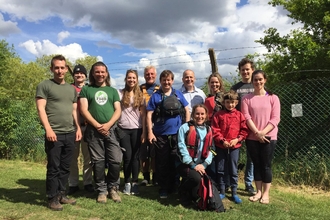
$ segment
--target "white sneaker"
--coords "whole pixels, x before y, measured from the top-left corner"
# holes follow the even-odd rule
[[[125,187],[123,191],[124,194],[129,195],[131,194],[131,183],[125,183]]]

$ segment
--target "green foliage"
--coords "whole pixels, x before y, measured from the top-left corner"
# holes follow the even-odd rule
[[[276,172],[276,176],[285,180],[295,185],[307,185],[321,188],[325,190],[330,189],[330,179],[328,167],[330,166],[330,160],[328,156],[320,155],[319,153],[320,151],[313,145],[308,151],[303,153],[297,152],[295,156],[299,159],[291,159],[287,158],[286,160],[281,160],[282,162],[277,164],[281,167],[282,172]]]
[[[322,78],[305,80],[301,82],[292,82],[279,84],[273,87],[272,91],[279,96],[281,103],[281,121],[279,125],[278,141],[275,152],[275,162],[277,169],[274,175],[294,184],[306,184],[329,189],[330,185],[329,171],[330,163],[330,152],[329,148],[330,134],[330,106],[326,104],[330,97],[330,77]],[[303,109],[301,117],[292,117],[292,104],[301,104]]]
[[[9,159],[11,158],[11,147],[10,143],[15,139],[14,130],[18,125],[13,114],[12,113],[12,109],[7,107],[11,104],[6,100],[0,100],[0,131],[1,129],[0,136],[0,158],[4,158]]]
[[[309,78],[314,78],[326,76],[328,74],[330,67],[330,54],[329,50],[330,40],[330,11],[329,13],[330,3],[328,0],[274,0],[269,3],[275,6],[282,6],[289,11],[289,17],[293,19],[296,22],[302,23],[303,27],[299,29],[290,31],[290,33],[281,37],[276,28],[270,28],[265,31],[266,36],[256,41],[267,47],[269,53],[265,55],[265,61],[264,70],[271,75],[279,75],[273,79],[276,81],[274,83],[286,81],[297,81]],[[282,73],[291,73],[289,74],[280,74]]]

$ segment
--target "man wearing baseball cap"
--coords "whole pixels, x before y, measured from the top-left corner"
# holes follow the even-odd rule
[[[75,147],[72,163],[70,168],[69,185],[69,189],[68,194],[71,195],[79,190],[79,173],[78,160],[81,148],[81,150],[83,157],[83,179],[84,189],[89,192],[94,192],[94,187],[92,183],[92,168],[90,165],[90,157],[88,149],[87,144],[82,137],[82,141],[76,142]],[[83,65],[77,64],[74,68],[73,73],[74,83],[71,85],[74,86],[78,94],[78,105],[77,109],[78,117],[82,133],[83,134],[85,130],[86,126],[84,119],[80,113],[80,109],[79,94],[81,90],[85,83],[87,77],[87,73],[86,69]]]

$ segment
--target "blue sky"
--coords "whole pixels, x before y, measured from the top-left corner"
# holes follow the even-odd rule
[[[76,59],[89,55],[96,56],[108,65],[114,86],[120,89],[123,85],[124,74],[128,68],[137,69],[142,76],[144,66],[151,64],[156,66],[158,74],[165,69],[171,69],[175,74],[175,85],[180,87],[182,74],[185,69],[191,69],[195,71],[198,86],[202,85],[211,70],[208,53],[208,48],[215,48],[218,61],[219,72],[225,77],[231,77],[230,72],[235,74],[239,60],[249,53],[264,53],[265,49],[253,41],[263,36],[263,31],[270,27],[275,27],[284,35],[298,26],[292,26],[288,17],[283,9],[269,6],[267,0],[220,0],[208,0],[204,1],[196,0],[165,1],[159,0],[114,0],[110,1],[100,0],[87,1],[79,0],[31,0],[27,1],[15,0],[0,0],[0,38],[15,46],[16,51],[25,62],[33,61],[39,56],[60,53],[64,55],[74,63]],[[142,83],[143,77],[139,78]]]

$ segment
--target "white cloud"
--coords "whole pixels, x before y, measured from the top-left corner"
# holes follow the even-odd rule
[[[49,33],[49,28],[38,30],[38,34],[27,36],[20,45],[32,54],[39,56],[46,54],[62,53],[70,59],[76,59],[91,54],[98,56],[106,63],[112,62],[111,69],[122,69],[137,68],[141,75],[144,66],[151,64],[156,66],[159,73],[164,69],[171,69],[175,74],[178,85],[181,81],[181,75],[184,70],[189,68],[194,70],[199,79],[207,77],[211,71],[207,49],[211,47],[217,50],[219,72],[224,76],[236,72],[238,62],[244,55],[255,52],[264,53],[265,49],[254,41],[264,36],[264,31],[271,27],[277,28],[281,34],[287,34],[291,29],[299,27],[299,23],[293,26],[282,7],[272,7],[268,4],[268,0],[248,0],[248,4],[236,8],[236,4],[241,0],[210,0],[206,1],[196,0],[165,1],[161,0],[115,0],[108,2],[101,0],[85,1],[73,0],[69,1],[63,0],[56,3],[51,0],[36,0],[32,1],[10,0],[0,0],[0,11],[9,14],[13,25],[17,26],[17,22],[23,20],[34,23],[42,23],[55,18],[62,32],[58,34],[58,39],[52,38],[57,35]],[[112,83],[122,88],[124,70],[112,70]],[[118,66],[114,65],[115,61],[127,60],[128,56],[137,62],[131,62]],[[59,46],[51,42],[62,43],[64,39],[70,40],[70,44]],[[108,49],[107,55],[97,53],[104,48]],[[3,22],[0,17],[0,34]],[[92,47],[94,52],[90,52]]]
[[[87,52],[83,52],[81,45],[74,43],[68,45],[62,46],[58,46],[50,41],[48,40],[43,40],[42,42],[38,41],[35,42],[31,40],[25,42],[20,44],[21,47],[23,47],[31,53],[35,55],[37,57],[39,57],[43,55],[62,54],[63,55],[72,62],[75,62],[76,59],[81,58],[88,56]]]
[[[61,44],[62,43],[64,39],[68,38],[70,35],[71,34],[67,31],[63,31],[59,33],[58,32],[58,37],[57,42]]]
[[[19,32],[21,32],[19,28],[17,26],[17,22],[7,21],[5,21],[3,16],[0,12],[0,36],[7,37],[11,34],[21,33]]]

